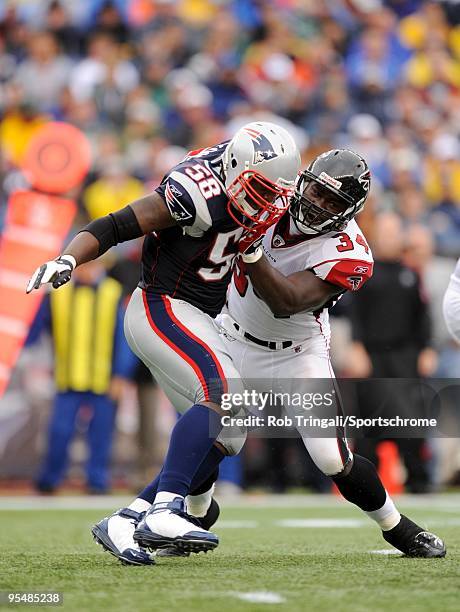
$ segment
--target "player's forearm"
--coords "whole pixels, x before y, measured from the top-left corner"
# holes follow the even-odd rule
[[[74,257],[77,265],[82,264],[97,258],[99,255],[99,251],[100,245],[98,240],[90,233],[86,231],[82,231],[74,237],[67,247],[63,250],[63,255],[70,255]]]
[[[253,264],[246,264],[246,268],[256,292],[268,305],[275,316],[288,316],[299,312],[318,309],[328,301],[333,293],[339,293],[340,289],[333,289],[312,273],[307,271],[286,276],[271,266],[266,258],[263,257]]]
[[[60,257],[44,263],[35,270],[26,287],[26,294],[40,288],[43,284],[50,283],[56,289],[70,281],[72,273],[76,266],[97,258],[112,247],[119,243],[138,238],[155,230],[163,230],[176,224],[163,199],[157,192],[150,195],[135,201],[119,211],[94,220],[79,233],[64,250]]]
[[[133,202],[120,210],[92,221],[75,237],[65,250],[64,254],[73,255],[78,265],[96,258],[117,244],[138,238],[156,229],[158,230],[173,225],[174,223],[161,197],[157,194],[152,194]]]
[[[123,209],[114,213],[99,218],[92,221],[84,228],[80,232],[70,243],[64,251],[63,255],[72,255],[75,259],[77,265],[83,264],[100,256],[116,244],[142,236],[143,232],[131,207],[128,206]]]
[[[295,301],[292,289],[287,278],[272,267],[264,256],[260,258],[257,262],[250,264],[246,263],[245,266],[257,295],[264,300],[275,315],[283,316],[291,314],[292,307]]]

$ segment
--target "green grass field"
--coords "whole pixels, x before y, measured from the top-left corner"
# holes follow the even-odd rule
[[[381,537],[378,529],[353,508],[329,499],[308,506],[308,497],[298,504],[298,498],[283,498],[282,507],[270,506],[270,498],[263,504],[248,503],[224,508],[216,531],[222,539],[219,548],[212,553],[195,555],[187,559],[161,559],[154,567],[126,567],[93,543],[90,533],[90,526],[111,510],[110,499],[105,500],[108,510],[0,510],[0,590],[36,591],[53,590],[64,592],[64,609],[85,611],[107,610],[136,612],[145,610],[248,611],[270,609],[291,611],[304,610],[347,612],[374,611],[444,611],[460,609],[460,516],[452,504],[444,508],[439,504],[421,503],[405,511],[415,520],[444,538],[448,546],[448,557],[440,560],[405,559],[395,555],[374,554],[369,551],[390,548]],[[248,593],[268,594],[276,603],[255,603],[244,599]],[[307,519],[324,521],[304,523]],[[345,520],[347,526],[335,526]]]

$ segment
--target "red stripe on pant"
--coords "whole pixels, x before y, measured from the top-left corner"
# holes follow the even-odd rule
[[[154,332],[177,354],[192,367],[200,382],[204,392],[204,401],[213,401],[211,398],[206,378],[198,364],[185,352],[168,338],[158,327],[155,323],[151,315],[145,290],[142,293],[145,312],[150,325]],[[219,374],[224,392],[227,390],[227,382],[221,366],[215,355],[208,345],[201,340],[191,332],[177,319],[172,310],[171,305],[166,296],[160,296],[168,316],[174,324],[184,332],[190,339],[196,342],[206,350],[211,357]]]
[[[168,314],[170,317],[184,333],[199,344],[211,355],[212,359],[215,364],[222,382],[224,393],[226,393],[228,389],[227,381],[221,365],[219,361],[214,353],[210,347],[204,342],[183,325],[181,321],[174,315],[170,302],[166,295],[161,296]]]

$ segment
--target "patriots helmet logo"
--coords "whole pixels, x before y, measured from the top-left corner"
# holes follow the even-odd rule
[[[252,128],[246,127],[245,132],[250,136],[254,149],[253,164],[257,164],[267,160],[269,160],[279,156],[274,150],[268,138],[256,130]]]

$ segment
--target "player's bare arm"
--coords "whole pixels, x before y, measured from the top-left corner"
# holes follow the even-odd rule
[[[78,266],[103,254],[111,241],[115,244],[136,238],[156,230],[166,229],[176,223],[172,217],[163,199],[158,193],[154,192],[129,204],[124,208],[117,212],[95,220],[82,230],[69,244],[64,252],[74,257]]]
[[[119,243],[138,238],[155,230],[165,229],[176,224],[167,207],[164,200],[158,193],[154,193],[134,201],[119,211],[94,220],[73,238],[61,256],[54,261],[45,263],[36,270],[27,287],[27,293],[38,288],[43,284],[50,281],[55,289],[68,281],[75,267],[99,257],[113,246]]]
[[[258,261],[252,264],[246,264],[246,268],[256,292],[267,304],[275,316],[287,316],[305,311],[313,311],[321,307],[334,297],[343,292],[343,288],[322,280],[309,270],[299,272],[286,276],[274,268],[265,257],[261,257]]]

